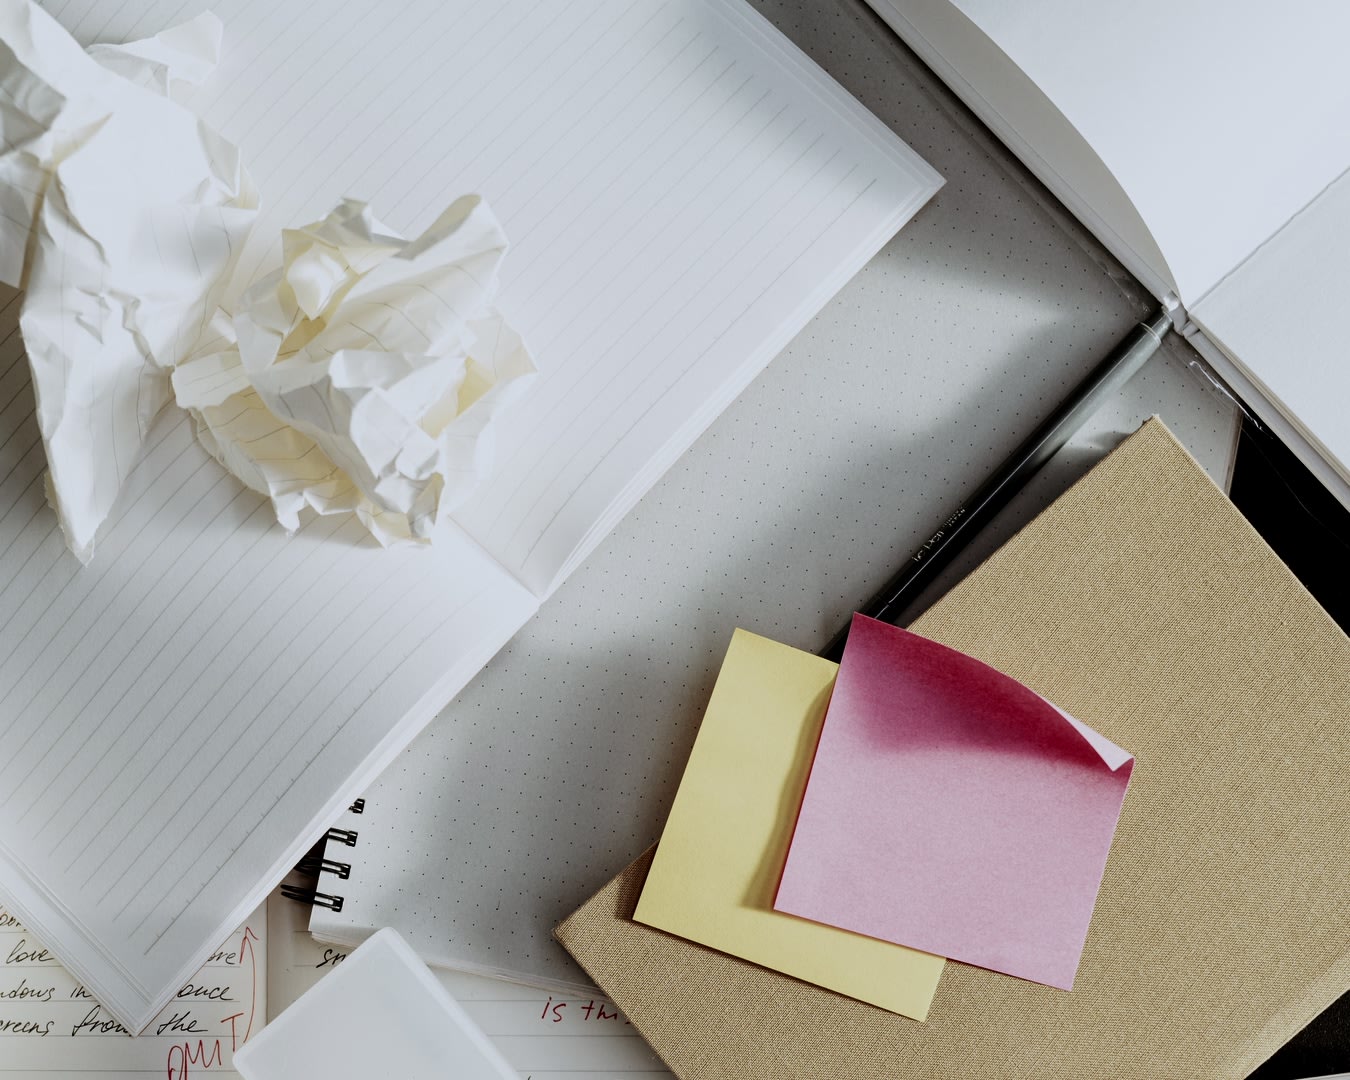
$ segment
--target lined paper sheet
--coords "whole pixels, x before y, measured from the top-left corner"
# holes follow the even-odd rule
[[[134,1039],[14,916],[0,909],[0,1076],[8,1080],[36,1080],[45,1076],[89,1080],[184,1080],[190,1076],[237,1077],[231,1065],[233,1050],[262,1028],[268,1012],[266,975],[271,966],[264,908],[259,908],[241,925],[150,1024],[144,1035]]]
[[[502,420],[497,477],[456,518],[535,592],[546,593],[810,317],[932,194],[940,179],[894,136],[746,7],[703,0],[590,0],[567,4],[422,0],[399,5],[397,19],[372,0],[324,0],[304,5],[227,0],[209,4],[226,24],[226,52],[218,75],[187,103],[239,145],[263,195],[258,227],[239,264],[245,280],[275,259],[280,227],[314,219],[345,195],[367,200],[389,224],[412,236],[457,195],[476,190],[490,200],[514,245],[504,264],[500,306],[531,344],[543,373],[527,399]],[[82,41],[136,37],[205,8],[205,0],[116,6],[73,0],[51,8]]]
[[[183,413],[163,412],[103,536],[98,561],[84,569],[66,549],[42,492],[43,459],[11,299],[0,364],[0,589],[0,877],[14,911],[71,967],[128,1027],[138,1027],[246,913],[264,874],[280,875],[342,806],[336,789],[366,782],[535,609],[534,599],[471,541],[454,532],[433,548],[380,550],[352,519],[319,518],[289,539],[275,524],[265,500],[240,486],[199,448]]]
[[[489,199],[517,244],[505,263],[500,306],[528,337],[544,374],[500,434],[500,467],[489,494],[466,507],[464,527],[433,554],[371,551],[349,523],[316,521],[292,541],[262,527],[263,506],[206,461],[179,415],[164,415],[85,576],[62,556],[41,499],[40,466],[20,404],[0,464],[0,617],[0,694],[13,704],[0,735],[14,751],[0,767],[0,811],[21,814],[0,831],[0,880],[10,900],[91,982],[141,1020],[237,921],[345,802],[522,623],[542,596],[852,272],[936,189],[937,175],[754,15],[704,0],[593,0],[567,5],[410,0],[393,17],[373,0],[211,2],[227,28],[223,66],[187,103],[241,147],[264,204],[237,285],[269,267],[282,227],[317,219],[344,195],[362,198],[405,236],[417,233],[457,194],[477,190]],[[53,0],[48,9],[83,42],[139,38],[204,10],[207,0],[115,5]]]
[[[438,969],[435,974],[526,1080],[565,1080],[584,1076],[589,1080],[655,1080],[672,1075],[612,1002],[598,994],[550,994],[515,983]],[[268,1019],[273,1018],[345,959],[346,949],[317,942],[306,928],[308,909],[273,892],[266,903],[270,949],[268,967]]]

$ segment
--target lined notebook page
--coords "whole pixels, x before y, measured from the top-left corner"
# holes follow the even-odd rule
[[[596,992],[569,995],[553,994],[514,983],[458,972],[432,969],[434,973],[525,1080],[660,1080],[671,1076],[663,1063],[611,1001]],[[267,903],[269,946],[268,973],[268,1021],[345,960],[346,949],[317,942],[307,929],[307,908],[273,893]]]
[[[319,518],[290,539],[274,523],[269,505],[225,473],[195,442],[187,417],[173,409],[161,415],[87,569],[69,555],[43,494],[44,465],[11,294],[0,333],[0,741],[0,883],[13,910],[128,1028],[142,1026],[341,809],[343,793],[372,780],[381,767],[535,610],[534,598],[469,539],[454,532],[433,549],[380,550],[350,518]]]
[[[392,9],[373,0],[211,0],[227,29],[225,64],[188,104],[242,148],[266,207],[239,266],[241,283],[270,266],[282,228],[316,220],[344,195],[370,199],[390,225],[414,234],[464,191],[483,192],[518,243],[507,259],[501,306],[531,339],[544,375],[501,433],[501,471],[461,518],[468,531],[430,557],[357,547],[354,526],[319,521],[291,542],[263,526],[267,512],[204,458],[179,415],[164,416],[87,573],[77,576],[41,506],[41,451],[16,438],[0,465],[0,590],[0,692],[16,704],[7,718],[13,754],[0,768],[0,813],[17,806],[23,815],[0,829],[0,875],[14,903],[111,1002],[135,1002],[142,1018],[240,918],[304,844],[420,723],[506,640],[532,608],[524,583],[541,595],[828,296],[930,196],[938,178],[887,131],[740,6],[692,0],[593,0],[565,5],[414,0]],[[206,9],[207,0],[120,4],[51,0],[50,11],[84,43],[144,37]]]
[[[477,190],[493,205],[514,244],[503,268],[502,306],[536,351],[542,378],[500,428],[499,478],[457,516],[474,536],[541,596],[577,561],[788,339],[929,197],[940,181],[914,154],[747,7],[703,0],[587,0],[565,4],[413,0],[392,9],[373,0],[322,0],[301,5],[262,0],[211,0],[227,32],[223,68],[189,104],[240,146],[262,194],[263,213],[240,267],[245,280],[275,257],[279,228],[317,219],[344,195],[371,200],[378,215],[406,234],[424,228],[455,195]],[[84,41],[138,37],[202,10],[207,0],[117,5],[55,0],[50,9]]]
[[[199,1074],[221,1079],[239,1075],[232,1069],[233,1050],[262,1028],[268,1015],[267,978],[271,968],[264,908],[259,908],[242,924],[151,1022],[143,1036],[134,1039],[13,915],[0,908],[0,1079],[33,1080],[46,1077],[88,1080],[182,1080]]]

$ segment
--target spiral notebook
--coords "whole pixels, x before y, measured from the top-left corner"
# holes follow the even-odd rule
[[[531,342],[542,376],[498,432],[498,469],[435,550],[374,550],[350,522],[324,517],[286,538],[260,499],[240,487],[197,445],[184,415],[163,413],[86,570],[65,549],[43,495],[44,462],[10,297],[0,343],[0,736],[0,896],[128,1028],[141,1029],[362,788],[511,636],[650,485],[803,324],[931,195],[941,181],[920,159],[747,6],[701,0],[589,0],[573,4],[422,2],[389,9],[370,0],[212,1],[226,32],[223,66],[186,103],[241,148],[266,207],[238,264],[245,280],[268,267],[283,227],[316,220],[344,195],[367,199],[393,227],[412,235],[456,195],[475,190],[490,200],[515,245],[505,262],[500,303]],[[71,0],[51,8],[82,43],[142,38],[204,10],[206,0],[117,5]]]

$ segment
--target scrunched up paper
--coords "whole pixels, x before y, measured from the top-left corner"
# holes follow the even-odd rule
[[[491,304],[507,239],[488,206],[474,195],[455,201],[422,236],[408,242],[378,222],[364,204],[346,200],[322,221],[283,233],[283,267],[244,292],[232,313],[219,310],[254,219],[257,199],[236,149],[169,97],[178,84],[201,81],[217,61],[222,25],[209,14],[146,41],[81,50],[63,28],[28,0],[0,0],[0,280],[26,289],[21,317],[48,464],[48,492],[71,550],[84,561],[138,454],[150,423],[171,396],[192,413],[200,441],[241,481],[270,498],[281,524],[294,530],[303,510],[355,513],[381,543],[430,540],[442,515],[465,497],[486,472],[491,417],[524,388],[535,368],[524,345]]]
[[[432,539],[438,519],[471,492],[485,468],[487,422],[523,389],[535,368],[521,339],[490,305],[507,240],[495,217],[477,196],[457,199],[423,235],[407,242],[379,223],[363,203],[347,200],[322,221],[283,234],[284,267],[248,290],[222,336],[233,343],[186,361],[172,375],[176,399],[197,419],[199,440],[238,478],[271,498],[281,524],[294,530],[305,507],[324,513],[354,512],[380,542]]]
[[[136,459],[150,423],[169,398],[169,369],[194,346],[212,314],[253,220],[258,200],[235,147],[202,125],[193,114],[164,95],[173,81],[192,81],[212,69],[220,49],[221,23],[208,13],[148,41],[83,51],[61,26],[31,2],[0,0],[0,281],[25,289],[20,324],[32,371],[38,419],[48,463],[48,491],[71,549],[84,560]]]

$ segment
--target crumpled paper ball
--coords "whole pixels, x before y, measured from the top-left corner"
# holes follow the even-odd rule
[[[83,50],[58,23],[34,4],[5,0],[0,3],[0,40],[6,61],[0,65],[0,281],[24,289],[20,324],[30,364],[39,425],[48,462],[48,492],[69,546],[83,562],[91,558],[96,533],[137,461],[151,422],[170,397],[168,370],[193,349],[216,306],[255,217],[257,196],[235,148],[166,95],[173,85],[200,80],[215,66],[223,28],[210,13],[145,41]]]
[[[347,199],[320,222],[283,233],[283,266],[245,292],[232,318],[215,319],[216,341],[173,371],[176,402],[194,415],[199,439],[231,473],[270,498],[281,525],[294,531],[305,507],[323,514],[354,512],[380,544],[431,540],[446,514],[472,491],[489,467],[491,418],[524,391],[536,369],[524,342],[492,305],[507,240],[498,221],[482,198],[467,195],[453,203],[422,235],[407,241],[377,221],[366,204]]]

